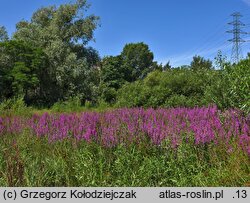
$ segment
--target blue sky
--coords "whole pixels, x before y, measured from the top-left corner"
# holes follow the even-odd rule
[[[233,12],[240,11],[243,15],[242,21],[247,24],[245,31],[250,32],[250,0],[88,0],[92,5],[88,13],[93,13],[101,17],[101,26],[95,32],[95,42],[91,42],[90,45],[97,49],[101,56],[114,55],[118,55],[126,43],[137,42],[143,42],[149,45],[150,50],[154,52],[155,60],[159,62],[165,63],[170,60],[170,63],[175,66],[189,64],[193,56],[197,54],[208,58],[213,59],[219,49],[230,59],[232,44],[226,41],[233,37],[225,31],[232,29],[227,23],[233,20],[230,16]],[[43,6],[54,5],[70,2],[69,0],[0,0],[0,25],[5,26],[10,34],[15,31],[15,24],[22,19],[29,20],[33,12],[37,9]],[[243,45],[243,55],[250,51],[250,42]],[[250,39],[250,35],[245,37],[245,39]]]

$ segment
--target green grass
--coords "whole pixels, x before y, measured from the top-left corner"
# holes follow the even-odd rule
[[[73,140],[67,140],[49,144],[45,138],[37,138],[26,133],[18,135],[5,135],[0,138],[0,149],[2,153],[0,155],[0,186],[88,186],[158,186],[249,186],[250,180],[250,161],[248,156],[237,150],[230,154],[226,153],[221,146],[216,146],[212,144],[205,147],[195,147],[188,145],[180,146],[177,151],[169,148],[160,148],[149,144],[126,147],[121,145],[114,148],[105,148],[95,143],[87,143],[85,142],[77,143]]]

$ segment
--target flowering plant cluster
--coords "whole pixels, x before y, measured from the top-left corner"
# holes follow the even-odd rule
[[[161,146],[165,143],[169,143],[170,147],[174,148],[178,148],[183,142],[192,144],[197,146],[204,145],[211,143],[217,144],[223,142],[227,147],[230,152],[232,141],[236,141],[237,145],[250,155],[250,119],[237,110],[229,110],[222,112],[214,106],[209,107],[195,108],[149,109],[138,108],[126,109],[128,108],[114,110],[102,113],[90,112],[63,114],[51,114],[45,113],[41,115],[34,114],[31,118],[26,119],[19,117],[0,117],[0,135],[7,134],[21,134],[25,129],[30,131],[32,135],[39,137],[46,137],[51,142],[67,139],[74,139],[78,141],[95,142],[107,147],[112,147],[121,144],[127,145],[132,143],[139,144],[147,141],[154,145]]]

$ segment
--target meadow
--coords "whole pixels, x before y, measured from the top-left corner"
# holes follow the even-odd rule
[[[41,7],[32,4],[36,9],[33,13],[24,12],[29,16],[18,19],[13,34],[7,29],[10,22],[6,22],[7,27],[0,25],[0,187],[13,186],[82,186],[170,186],[250,186],[250,53],[230,62],[223,50],[218,50],[217,55],[207,55],[207,48],[197,44],[191,39],[192,44],[179,48],[183,51],[195,50],[196,54],[190,60],[183,56],[175,53],[180,44],[173,45],[165,43],[159,38],[154,38],[163,30],[150,28],[148,23],[136,23],[136,26],[145,24],[147,30],[155,30],[150,41],[164,46],[156,52],[161,53],[164,64],[157,60],[158,56],[153,53],[152,47],[158,47],[139,37],[126,39],[126,33],[120,35],[124,47],[119,47],[120,52],[112,52],[113,45],[121,45],[109,35],[107,39],[104,35],[98,37],[105,42],[107,54],[102,53],[103,49],[94,49],[95,32],[101,24],[101,17],[93,13],[88,0],[74,0],[51,6],[40,0]],[[126,28],[128,12],[116,11],[118,21],[120,14],[126,14],[126,18],[120,19],[119,24],[104,21],[106,25],[112,26],[111,32],[119,37],[119,30],[128,31],[129,35],[141,29]],[[176,23],[170,23],[163,40],[171,38],[171,33],[178,34],[175,30]],[[139,18],[134,15],[133,19],[139,19],[144,15],[148,16],[148,10]],[[191,10],[181,14],[186,18],[185,14],[196,13]],[[139,10],[141,15],[142,6],[133,8]],[[219,12],[218,20],[224,15]],[[200,40],[204,35],[197,33]],[[112,15],[112,9],[106,13]],[[165,18],[173,20],[173,16]],[[165,20],[161,17],[157,22]],[[217,43],[211,41],[210,45]],[[166,61],[170,57],[172,61]]]
[[[116,186],[230,186],[250,186],[250,117],[239,110],[233,109],[221,111],[215,106],[204,107],[186,108],[182,107],[174,108],[160,108],[156,109],[150,108],[132,108],[110,109],[102,112],[92,111],[62,113],[50,112],[11,114],[6,113],[0,116],[0,173],[0,186]]]

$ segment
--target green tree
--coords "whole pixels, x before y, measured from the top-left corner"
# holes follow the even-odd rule
[[[91,48],[87,47],[88,42],[93,39],[93,35],[94,31],[98,25],[99,17],[93,15],[85,16],[86,12],[89,7],[89,5],[86,0],[78,0],[74,3],[64,4],[57,7],[55,6],[45,7],[38,10],[34,13],[30,21],[22,21],[17,24],[17,29],[14,35],[14,39],[21,40],[42,48],[47,57],[48,61],[47,65],[48,69],[47,73],[49,74],[48,78],[53,85],[53,90],[46,93],[53,96],[52,103],[61,99],[65,100],[78,95],[83,101],[93,99],[93,95],[95,95],[98,83],[98,72],[95,67],[99,59],[98,53]],[[46,86],[42,88],[46,90]]]
[[[145,44],[141,42],[142,43],[134,43],[126,44],[121,54],[122,64],[122,68],[124,71],[124,76],[126,81],[131,82],[136,81],[134,80],[145,78],[148,73],[154,69],[154,65],[153,58],[154,58],[153,54],[149,49],[148,45]]]
[[[132,44],[126,44],[121,54],[115,57],[111,56],[110,57],[106,57],[102,60],[101,67],[100,82],[101,80],[100,88],[101,94],[101,98],[108,102],[113,102],[116,100],[115,96],[117,95],[116,92],[125,82],[131,82],[135,81],[139,79],[143,79],[147,74],[153,70],[161,69],[162,70],[169,65],[164,66],[160,66],[155,62],[153,62],[153,53],[149,49],[148,45],[141,43],[134,43],[136,44],[130,43]]]
[[[100,89],[101,99],[107,102],[111,103],[115,101],[116,97],[116,90],[120,88],[125,81],[124,78],[124,71],[122,71],[122,64],[121,57],[119,56],[110,56],[108,57],[104,57],[101,63],[100,80]]]
[[[248,52],[247,55],[247,59],[250,59],[250,52]]]
[[[170,64],[170,61],[168,61],[164,66],[162,63],[158,64],[157,63],[154,69],[155,70],[163,71],[167,71],[171,69],[172,68]]]
[[[8,39],[8,34],[5,27],[4,26],[0,26],[0,42],[7,41]]]
[[[101,82],[106,84],[107,87],[112,87],[116,89],[120,88],[123,83],[125,82],[124,77],[124,72],[122,69],[122,64],[121,57],[119,56],[114,56],[116,57],[111,56],[110,57],[106,57],[102,60],[101,71]]]
[[[215,64],[216,68],[220,70],[224,70],[226,68],[224,67],[230,66],[230,64],[227,60],[227,57],[223,55],[221,50],[219,50],[216,57],[215,58]]]
[[[213,69],[212,62],[212,61],[204,59],[203,57],[199,56],[194,56],[192,61],[190,65],[192,70],[196,71],[204,69],[202,70],[209,70]]]
[[[166,71],[171,69],[172,68],[170,64],[170,61],[168,61],[163,67],[163,71]]]
[[[27,102],[33,99],[38,96],[37,93],[39,89],[39,82],[42,79],[40,74],[42,70],[46,68],[45,64],[46,58],[44,54],[41,49],[35,48],[31,45],[20,41],[10,40],[11,41],[1,42],[0,45],[0,63],[1,81],[0,79],[1,85],[1,95],[2,99],[7,98],[14,96],[24,95]]]

